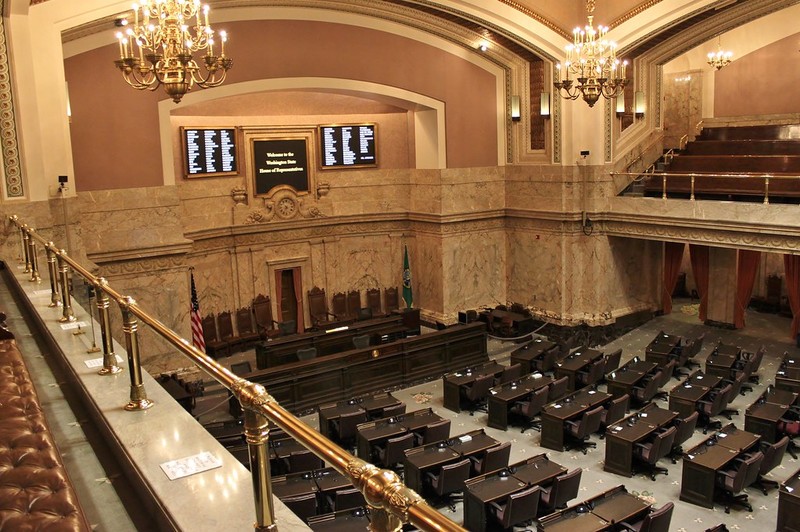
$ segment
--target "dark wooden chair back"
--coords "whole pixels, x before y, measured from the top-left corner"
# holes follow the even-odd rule
[[[315,286],[307,292],[307,298],[312,326],[316,327],[321,323],[328,321],[328,311],[325,290]]]
[[[384,299],[386,311],[387,313],[399,309],[399,304],[398,289],[394,287],[384,289]]]
[[[347,318],[347,302],[345,294],[341,292],[337,292],[333,294],[332,300],[332,304],[333,314],[335,315],[335,319],[340,320]]]
[[[382,310],[380,289],[376,288],[366,290],[367,301],[367,305],[372,311],[373,315],[377,316],[383,314]]]
[[[361,303],[361,296],[359,290],[354,290],[347,292],[346,304],[347,312],[347,316],[350,318],[358,318],[360,308],[362,308]]]

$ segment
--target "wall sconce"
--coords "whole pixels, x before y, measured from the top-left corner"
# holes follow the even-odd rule
[[[619,119],[624,115],[625,111],[625,96],[624,92],[617,96],[616,101],[616,114]]]
[[[511,121],[520,121],[521,117],[521,105],[519,96],[515,95],[511,97]]]
[[[540,96],[540,115],[544,117],[550,117],[550,92],[542,92]]]
[[[645,110],[645,99],[643,91],[635,91],[635,101],[634,108],[636,117],[640,118],[644,116]]]

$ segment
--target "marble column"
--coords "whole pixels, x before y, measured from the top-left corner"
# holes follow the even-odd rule
[[[729,325],[733,329],[736,286],[736,275],[737,253],[735,249],[713,247],[709,249],[709,277],[707,321],[725,325]]]

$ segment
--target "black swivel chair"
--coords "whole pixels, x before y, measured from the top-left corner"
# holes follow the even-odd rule
[[[734,459],[734,469],[726,469],[718,471],[716,477],[716,485],[720,488],[719,493],[723,499],[723,503],[725,507],[725,513],[730,513],[730,508],[735,505],[742,506],[752,513],[752,506],[749,504],[747,495],[740,492],[751,484],[757,479],[761,465],[764,459],[764,454],[758,451],[746,457],[744,460]]]
[[[519,363],[510,366],[504,369],[500,377],[495,381],[494,385],[499,385],[507,383],[519,379],[522,375],[522,365]]]
[[[417,446],[434,442],[445,440],[449,438],[451,423],[451,419],[442,419],[442,420],[431,423],[419,430],[419,432],[415,433],[415,441]]]
[[[576,498],[579,490],[582,473],[582,468],[577,468],[556,477],[551,485],[542,489],[540,505],[538,513],[541,515],[552,513],[558,509],[565,508],[570,500]]]
[[[538,486],[534,486],[509,495],[505,503],[490,502],[489,505],[491,514],[499,525],[504,529],[510,529],[518,525],[526,523],[536,519],[542,489]]]
[[[478,410],[486,410],[486,399],[494,382],[494,376],[490,374],[478,376],[471,386],[465,390],[465,397],[468,403],[467,409],[470,411],[470,415],[474,415],[474,412]]]
[[[631,396],[635,403],[640,406],[650,402],[657,393],[658,392],[659,382],[654,375],[647,378],[637,386],[633,386]]]
[[[762,491],[764,495],[768,495],[768,488],[778,488],[780,484],[779,482],[765,478],[766,475],[781,463],[787,449],[789,442],[788,436],[785,436],[778,441],[772,444],[766,444],[761,447],[761,451],[764,455],[764,459],[761,464],[758,476],[752,485]]]
[[[604,375],[606,360],[602,357],[591,364],[586,371],[579,371],[576,375],[576,389],[581,388],[599,383],[603,379]]]
[[[622,348],[620,348],[604,356],[606,361],[604,372],[608,373],[615,370],[619,368],[621,360],[622,352]]]
[[[609,426],[622,419],[625,415],[628,409],[630,396],[625,394],[612,400],[610,404],[603,411],[601,415],[600,431],[601,429],[600,439],[603,439],[605,435],[604,431]]]
[[[463,491],[465,482],[469,477],[472,465],[468,457],[463,460],[450,464],[444,465],[438,473],[426,472],[425,477],[433,490],[439,497],[441,502],[445,504],[453,511],[455,511],[455,502],[461,498],[455,494]]]
[[[343,447],[350,449],[354,447],[357,431],[357,425],[367,421],[367,415],[365,411],[357,411],[350,413],[344,414],[337,419],[335,419],[331,422],[332,428],[331,439]]]
[[[297,357],[299,361],[303,361],[312,360],[317,357],[317,349],[314,347],[308,347],[310,348],[297,349]]]
[[[554,381],[549,385],[549,395],[548,397],[550,401],[555,401],[566,395],[568,391],[568,387],[569,377],[565,376]]]
[[[513,404],[509,412],[521,416],[525,419],[526,423],[521,432],[524,432],[529,429],[533,429],[540,430],[541,422],[535,419],[541,411],[543,406],[549,401],[549,387],[543,386],[534,392],[528,401],[518,401]]]
[[[713,420],[712,418],[721,414],[725,408],[727,406],[732,388],[732,384],[728,384],[720,388],[711,392],[709,398],[697,401],[697,406],[700,413],[700,418],[698,422],[703,428],[703,433],[706,434],[709,429],[717,429],[721,428],[722,424],[719,420]]]
[[[393,469],[403,462],[405,455],[405,451],[414,447],[414,440],[415,436],[412,431],[397,437],[388,439],[383,447],[379,445],[375,447],[377,462],[381,466]]]
[[[482,456],[471,456],[469,457],[473,465],[473,476],[480,475],[502,469],[508,466],[511,448],[511,442],[505,442],[488,449]]]
[[[672,426],[665,430],[656,434],[651,441],[634,444],[633,455],[635,460],[648,472],[651,479],[655,482],[657,473],[668,474],[668,470],[657,465],[658,460],[670,454],[677,430],[677,427]]]
[[[596,447],[596,443],[589,441],[590,434],[599,431],[603,409],[602,405],[596,408],[585,412],[578,421],[568,420],[565,422],[566,448],[570,449],[579,448],[584,455],[589,447]]]
[[[404,414],[406,413],[406,408],[407,408],[405,403],[399,403],[399,404],[384,408],[381,416],[383,418],[392,417]]]
[[[619,523],[621,530],[633,532],[669,532],[669,528],[674,507],[674,503],[668,502],[660,508],[649,512],[639,521],[631,523],[623,522]]]
[[[699,412],[695,411],[685,418],[678,418],[674,425],[677,429],[671,449],[667,456],[671,459],[673,464],[677,463],[677,459],[682,457],[683,453],[682,444],[686,442],[693,434],[699,418]]]

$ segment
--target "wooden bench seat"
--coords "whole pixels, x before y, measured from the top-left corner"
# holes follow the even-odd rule
[[[718,127],[708,127],[703,129],[700,136],[702,140],[787,140],[791,139],[800,140],[800,125],[796,124],[789,125],[768,125],[746,126]]]
[[[730,140],[726,141],[716,140],[700,140],[689,142],[681,153],[681,155],[800,155],[800,139],[796,140]]]
[[[687,155],[679,155],[674,157],[668,166],[667,172],[690,173],[694,172],[707,173],[779,173],[800,174],[800,155],[795,156],[789,155],[772,156],[764,155],[705,155],[701,156]]]
[[[695,179],[695,195],[730,196],[754,196],[763,197],[765,192],[765,180],[761,177],[718,177],[710,175],[697,175]],[[772,177],[769,182],[769,197],[800,198],[800,178],[786,178]],[[667,180],[667,197],[678,194],[688,196],[691,192],[691,177],[686,176],[668,175]],[[661,196],[663,191],[663,182],[661,176],[655,176],[645,180],[645,195],[650,196]]]

